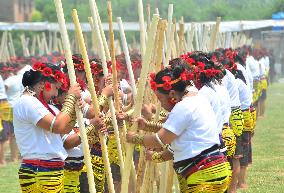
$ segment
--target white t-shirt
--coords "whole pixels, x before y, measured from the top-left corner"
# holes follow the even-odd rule
[[[246,64],[247,68],[250,68],[251,74],[252,72],[253,79],[258,79],[259,75],[259,64],[257,60],[255,60],[252,56],[248,56],[250,57],[247,57]]]
[[[67,153],[68,153],[68,157],[80,157],[84,156],[81,144],[76,147],[70,149],[66,149]],[[62,136],[62,138],[63,144],[67,138],[71,135],[75,134],[75,131],[73,130],[68,134],[66,134]]]
[[[254,92],[253,83],[253,77],[249,67],[246,66],[246,71],[248,76],[249,84],[251,92]]]
[[[214,85],[217,94],[220,99],[221,103],[220,102],[222,115],[223,120],[223,124],[225,123],[229,123],[229,119],[231,114],[231,106],[230,97],[228,91],[224,85],[222,85],[216,84],[218,85]]]
[[[220,99],[216,91],[217,90],[214,90],[210,87],[206,86],[204,86],[199,90],[199,94],[203,95],[204,96],[209,100],[210,104],[213,109],[214,112],[216,116],[217,122],[217,126],[220,131],[221,131],[224,123],[223,120],[221,106],[221,97]],[[212,83],[212,87],[215,89],[214,87]]]
[[[241,106],[240,106],[242,110],[246,110],[246,109],[250,108],[252,101],[252,93],[251,93],[249,88],[247,86],[242,80],[237,78],[236,81],[238,85],[239,95],[239,97],[241,102]]]
[[[203,151],[211,147],[216,144],[220,144],[219,137],[219,133],[218,133],[216,117],[210,104],[208,100],[202,95],[198,94],[198,95],[191,97],[186,97],[181,101],[177,103],[169,114],[168,118],[164,124],[163,123],[163,127],[178,136],[170,145],[174,152],[174,162],[175,162],[191,158],[199,154]]]
[[[240,106],[240,102],[238,90],[237,84],[236,84],[234,75],[228,70],[226,68],[226,74],[223,78],[222,81],[224,85],[227,89],[228,90],[231,102],[231,107],[238,107]]]
[[[15,103],[20,97],[22,93],[23,89],[22,82],[22,76],[18,75],[13,75],[5,80],[4,83],[6,88],[6,92],[8,101],[11,105],[13,107]]]
[[[260,68],[259,67],[260,71],[259,69],[260,73],[259,71],[260,74],[260,77],[264,77],[266,72],[265,62],[265,58],[263,57],[259,60],[259,64]]]
[[[36,125],[42,118],[50,113],[46,107],[36,98],[32,96],[26,95],[22,95],[16,103],[15,103],[13,111],[14,119],[13,118],[14,130],[17,144],[23,159],[38,159],[49,160],[55,158],[59,158],[65,160],[67,156],[67,153],[64,148],[62,140],[60,134],[55,134],[41,128],[38,128]],[[51,106],[54,111],[55,107]]]
[[[4,82],[1,75],[0,76],[0,100],[3,99],[7,99],[6,91],[5,87]]]

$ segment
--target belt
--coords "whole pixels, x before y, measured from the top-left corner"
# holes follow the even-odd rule
[[[219,151],[219,145],[215,144],[217,145],[214,145],[208,149],[207,149],[203,151],[199,154],[195,156],[195,157],[180,161],[174,163],[174,167],[179,167],[184,165],[190,162],[192,162],[204,155],[207,154],[211,153],[215,153]]]
[[[192,158],[178,162],[174,163],[174,167],[177,173],[181,175],[186,178],[192,174],[200,170],[208,168],[218,164],[223,163],[226,161],[226,158],[224,154],[220,152],[218,145],[217,148],[219,149],[215,150],[214,150],[208,153],[204,153]],[[207,149],[210,150],[211,148]]]
[[[60,160],[38,160],[40,159],[30,160],[24,159],[22,162],[22,163],[27,164],[38,167],[53,168],[57,168],[64,167],[64,161]]]

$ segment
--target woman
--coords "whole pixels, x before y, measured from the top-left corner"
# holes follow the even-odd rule
[[[76,101],[80,96],[81,91],[79,85],[77,84],[70,88],[61,111],[56,116],[56,109],[47,103],[52,99],[57,96],[59,88],[65,83],[66,79],[65,75],[61,72],[59,68],[53,65],[39,62],[33,65],[33,69],[24,73],[22,83],[25,89],[22,95],[14,106],[14,124],[16,141],[23,159],[18,173],[22,192],[63,192],[63,173],[64,161],[67,155],[62,142],[60,134],[66,134],[70,132],[73,127]]]
[[[182,66],[176,66],[163,69],[155,75],[151,75],[151,87],[154,91],[163,108],[170,112],[167,119],[158,132],[153,135],[149,135],[141,136],[134,132],[128,132],[127,137],[128,142],[136,144],[140,144],[148,148],[165,148],[169,143],[173,151],[174,167],[177,173],[185,177],[188,185],[188,192],[201,192],[203,191],[220,193],[227,190],[231,175],[230,166],[225,157],[219,150],[219,136],[216,118],[208,100],[195,92],[186,91],[186,87],[190,85],[189,78],[193,76]],[[146,121],[142,118],[138,118],[138,127],[142,128],[146,127]],[[216,172],[212,172],[214,169]]]
[[[253,127],[253,121],[252,116],[250,110],[250,108],[252,104],[252,93],[251,93],[244,76],[242,72],[243,71],[238,70],[235,75],[238,86],[241,104],[241,109],[243,113],[244,121],[244,130],[241,136],[242,140],[243,156],[240,160],[240,174],[238,178],[238,187],[242,189],[247,189],[248,185],[247,186],[246,180],[248,164],[250,164],[250,162],[252,155],[252,149],[251,142]]]

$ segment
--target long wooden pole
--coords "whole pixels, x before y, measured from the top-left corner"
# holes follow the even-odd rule
[[[143,4],[142,0],[138,0],[138,12],[139,18],[140,34],[140,45],[142,58],[142,60],[145,53],[146,45],[146,39],[145,24],[144,17]]]
[[[112,60],[111,59],[110,54],[110,50],[109,52],[108,46],[105,35],[102,24],[99,14],[98,9],[96,3],[96,1],[95,0],[91,0],[93,1],[93,6],[89,8],[91,8],[91,10],[93,19],[94,19],[94,15],[95,13],[98,19],[98,24],[102,40],[104,47],[105,54],[107,62],[108,61]]]
[[[132,90],[133,96],[136,96],[137,92],[135,81],[134,75],[132,67],[130,58],[129,51],[127,43],[125,34],[124,29],[122,22],[121,17],[117,17],[117,20],[119,28],[122,44],[126,62],[127,66],[128,73],[129,75],[130,83]]]
[[[163,46],[165,38],[165,32],[167,25],[167,21],[165,20],[160,20],[158,28],[158,37],[156,53],[155,62],[155,71],[157,72],[161,69],[163,57]]]
[[[58,21],[60,29],[60,32],[63,40],[64,52],[66,59],[67,63],[68,75],[70,80],[70,84],[72,85],[76,84],[76,79],[74,67],[72,59],[72,56],[71,52],[69,39],[66,26],[63,9],[61,0],[54,0],[55,5],[57,14]],[[84,161],[87,169],[88,182],[89,186],[89,192],[92,193],[96,193],[94,178],[92,167],[90,152],[89,151],[89,147],[86,134],[85,131],[85,125],[83,119],[83,115],[81,111],[79,109],[77,105],[76,108],[76,112],[77,120],[78,122],[81,135],[83,148],[84,157]]]
[[[171,46],[172,46],[171,44],[172,30],[173,24],[172,26],[173,10],[173,4],[169,4],[168,11],[168,23],[166,35],[167,44],[166,47],[166,55],[164,63],[164,66],[168,66],[169,61],[171,57],[171,49],[172,51]]]
[[[6,41],[7,39],[7,33],[9,32],[5,31],[2,33],[1,43],[0,50],[0,61],[4,61],[4,57],[5,53],[4,53]]]
[[[216,46],[216,42],[217,36],[219,32],[219,28],[221,21],[221,17],[217,17],[216,22],[216,23],[211,34],[209,47],[209,51],[213,51],[214,50]]]
[[[100,31],[98,14],[96,12],[96,8],[95,1],[93,0],[89,0],[91,11],[92,14],[94,31],[95,31],[98,42],[99,50],[99,55],[102,62],[103,72],[105,77],[107,77],[108,73],[107,63],[106,58],[103,40]],[[109,165],[106,167],[106,171],[109,188],[110,190],[108,191],[113,192],[114,192],[114,188],[110,186],[113,186],[113,181],[111,172],[110,168],[109,163],[107,152],[107,149],[103,150],[107,153],[104,154],[103,152],[104,159],[105,165]],[[109,107],[111,111],[114,129],[116,129],[117,125],[117,123],[115,126],[116,120],[115,110],[114,107],[113,102],[111,98],[110,97],[108,101],[109,103]]]
[[[145,87],[149,70],[149,65],[151,62],[151,56],[153,52],[155,39],[159,17],[158,15],[154,14],[151,24],[147,41],[145,54],[144,55],[142,63],[142,68],[140,78],[138,85],[138,90],[135,102],[134,111],[133,116],[136,117],[140,116],[142,108],[143,96],[144,98],[145,91]],[[127,148],[126,149],[125,168],[130,168],[131,161],[132,161],[134,146],[133,144],[128,144]],[[126,170],[124,175],[122,177],[122,185],[121,192],[128,192],[128,184],[129,180],[130,170]],[[132,131],[136,131],[137,129],[137,124],[135,124],[129,129]]]
[[[13,57],[16,57],[16,54],[13,40],[12,35],[11,33],[8,33],[8,36],[10,44],[9,44],[11,48],[11,52]]]
[[[111,58],[112,64],[112,72],[113,78],[112,76],[113,82],[114,99],[115,105],[115,109],[116,111],[120,111],[119,96],[118,86],[117,71],[116,65],[115,50],[114,34],[113,30],[112,17],[112,10],[111,3],[112,2],[108,1],[107,5],[109,25],[110,47]],[[124,171],[124,163],[122,149],[119,134],[118,127],[116,131],[115,129],[116,141],[120,165],[120,168],[121,176]]]

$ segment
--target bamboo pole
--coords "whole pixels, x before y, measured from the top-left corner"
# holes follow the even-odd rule
[[[113,30],[112,17],[112,8],[110,0],[109,2],[108,0],[107,5],[108,14],[109,26],[110,46],[112,66],[112,72],[113,78],[112,76],[113,82],[114,99],[115,109],[116,111],[120,111],[121,109],[119,102],[119,93],[118,89],[117,70],[116,66],[115,49],[114,34]],[[124,163],[122,149],[119,135],[118,127],[113,131],[115,131],[117,148],[118,149],[118,153],[120,165],[120,169],[121,175],[123,174],[124,170]]]
[[[7,31],[4,31],[2,34],[1,42],[0,53],[0,61],[4,61],[4,57],[5,53],[4,52],[5,48],[5,44],[7,37]]]
[[[58,45],[57,41],[58,41],[57,37],[57,33],[56,30],[53,34],[53,49],[51,50],[56,51],[58,51]]]
[[[16,56],[14,52],[13,51],[13,47],[11,42],[8,42],[9,49],[11,54],[11,57],[15,58]]]
[[[145,53],[146,47],[146,37],[145,26],[144,15],[143,8],[143,4],[142,0],[138,0],[138,12],[139,18],[140,34],[140,44],[142,60],[143,60],[143,57]]]
[[[35,56],[36,42],[36,38],[34,35],[32,39],[31,51],[31,55],[34,56]]]
[[[96,8],[95,1],[93,0],[89,0],[91,10],[92,14],[93,22],[90,22],[94,24],[93,26],[96,33],[96,37],[98,38],[99,53],[102,63],[103,71],[105,78],[108,74],[108,71],[106,59],[106,55],[105,53],[103,39],[100,32],[99,21],[98,14],[96,14]],[[106,170],[108,183],[110,191],[110,192],[114,192],[112,175],[111,173],[108,157],[107,150],[105,147],[105,154],[103,153],[104,158],[105,166],[107,165]],[[117,129],[114,127],[117,127],[117,123],[115,126],[116,117],[113,102],[111,98],[109,98],[108,103],[109,101],[109,105],[111,112],[114,129]]]
[[[164,66],[168,66],[169,61],[171,57],[171,50],[172,52],[171,48],[172,44],[171,46],[172,29],[173,25],[172,26],[173,10],[173,4],[169,4],[168,11],[168,23],[166,35],[167,42],[166,47],[166,55],[165,59]]]
[[[127,66],[128,73],[129,75],[130,83],[132,90],[132,91],[134,98],[137,94],[137,90],[136,87],[135,80],[132,67],[130,58],[129,51],[128,47],[124,30],[123,24],[121,18],[122,17],[117,17],[117,21],[119,28],[122,44],[126,62]]]
[[[215,24],[211,34],[209,47],[209,51],[214,51],[214,50],[216,46],[216,42],[217,36],[219,32],[219,28],[221,21],[221,17],[217,17],[216,22],[216,24]]]
[[[151,8],[149,2],[146,6],[147,20],[147,32],[149,30],[151,21]]]
[[[43,31],[42,33],[42,43],[45,50],[45,52],[46,54],[50,52],[49,49],[47,42],[46,35]]]
[[[145,86],[149,69],[149,65],[151,61],[151,56],[153,52],[154,46],[154,42],[156,34],[158,22],[159,20],[159,16],[154,14],[151,24],[147,41],[146,48],[142,63],[142,68],[140,78],[138,85],[138,90],[135,102],[133,117],[137,117],[140,115],[142,108],[142,104],[145,90]],[[133,144],[128,144],[127,148],[126,149],[125,168],[129,168],[129,167],[131,163],[133,154],[134,146]],[[122,185],[121,192],[128,192],[128,186],[130,170],[126,170],[124,175],[122,177]],[[137,129],[137,124],[134,124],[130,129],[130,131],[136,131]]]
[[[195,50],[198,50],[199,52],[200,48],[199,36],[198,29],[199,31],[199,26],[196,26],[195,31],[194,29],[195,37]]]
[[[154,66],[155,72],[159,71],[161,69],[162,59],[163,49],[164,35],[164,31],[165,33],[167,23],[166,20],[160,20],[158,25],[157,34],[155,42],[155,46],[156,45],[153,57],[154,62]],[[152,192],[153,192],[154,172],[155,167],[154,169],[155,164],[151,162],[147,161],[146,160],[145,166],[143,182],[141,188],[141,193]],[[161,108],[159,101],[155,117],[155,121],[158,121]],[[156,97],[152,95],[150,94],[152,93],[146,93],[150,96],[146,96],[152,101],[155,101]],[[148,91],[149,90],[151,88],[147,87]]]
[[[202,41],[202,51],[206,52],[207,50],[208,37],[209,29],[210,31],[209,26],[205,25],[204,25],[203,26]]]
[[[53,50],[52,47],[53,49],[53,44],[52,46],[53,42],[53,39],[52,32],[49,31],[48,34],[48,47],[50,52],[54,51]]]
[[[172,161],[168,161],[167,166],[167,173],[166,173],[168,177],[167,180],[167,184],[166,193],[170,193],[172,192],[174,172],[173,165],[173,161],[171,160]]]
[[[90,7],[91,9],[93,20],[94,18],[94,14],[96,14],[96,16],[98,19],[98,23],[101,36],[104,47],[105,54],[107,62],[108,61],[112,60],[111,59],[110,54],[110,50],[109,52],[108,46],[105,35],[102,24],[99,14],[98,9],[96,3],[96,1],[94,0],[89,0],[89,2],[92,1],[92,6]]]
[[[195,34],[196,27],[192,22],[190,31],[188,35],[189,35],[188,40],[188,51],[193,51],[194,49],[193,45],[193,41]]]
[[[58,21],[60,29],[61,36],[63,40],[64,52],[66,58],[67,64],[68,73],[70,81],[71,86],[72,85],[76,84],[76,79],[74,67],[72,57],[68,35],[66,26],[65,21],[63,9],[62,5],[61,0],[54,0],[54,2],[56,9]],[[96,193],[94,178],[91,160],[87,138],[85,131],[85,127],[83,119],[83,115],[81,111],[79,109],[77,105],[76,108],[76,115],[78,122],[82,140],[83,150],[84,156],[84,160],[87,170],[88,181],[89,187],[89,192],[92,193]]]
[[[13,40],[12,35],[11,33],[8,33],[8,36],[10,44],[9,44],[11,48],[10,47],[12,55],[14,57],[16,57],[16,54]]]
[[[38,45],[39,55],[42,56],[44,52],[43,50],[43,46],[41,41],[40,40],[40,36],[38,35],[36,35],[36,40]]]
[[[179,39],[177,34],[176,25],[176,19],[174,19],[172,30],[172,35],[171,39],[172,37],[171,43],[172,41],[172,58],[173,58],[177,57],[179,50]]]
[[[178,33],[179,41],[179,51],[178,55],[180,55],[186,51],[186,44],[184,34],[185,30],[184,29],[184,23],[182,20],[179,24],[179,29]]]
[[[63,53],[63,44],[61,39],[59,37],[58,39],[57,43],[58,41],[58,45],[59,51],[58,49],[59,53]]]
[[[26,45],[27,47],[26,42],[25,36],[23,33],[20,37],[23,50],[23,55],[26,57],[30,56],[29,55],[28,51]]]
[[[161,68],[163,57],[163,45],[165,38],[165,32],[167,25],[167,21],[165,20],[160,20],[158,27],[158,36],[157,47],[155,61],[155,70],[156,72],[160,70]]]

